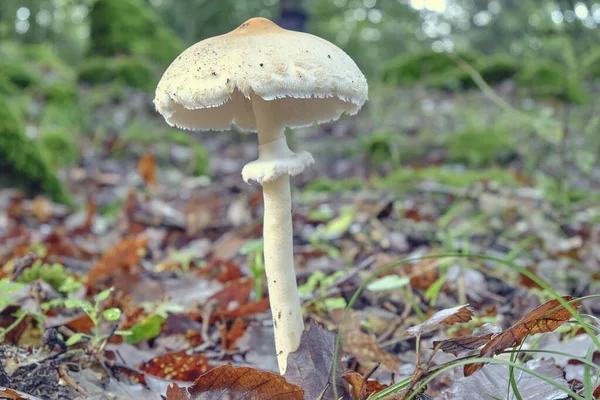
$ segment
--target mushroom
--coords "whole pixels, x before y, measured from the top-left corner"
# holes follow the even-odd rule
[[[177,57],[165,72],[157,86],[154,102],[156,108],[169,125],[191,130],[228,130],[232,123],[245,130],[256,131],[258,135],[258,159],[246,164],[241,173],[246,182],[255,181],[263,185],[264,203],[264,221],[263,228],[265,264],[279,369],[285,374],[288,354],[298,349],[304,326],[294,267],[290,177],[297,175],[314,162],[313,156],[305,151],[295,153],[288,147],[284,133],[285,126],[300,127],[338,119],[345,112],[351,115],[356,114],[367,99],[368,86],[365,77],[351,58],[342,50],[326,40],[309,34],[286,30],[266,18],[252,18],[229,33],[204,40],[190,47]]]

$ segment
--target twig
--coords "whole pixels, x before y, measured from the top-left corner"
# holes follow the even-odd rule
[[[68,375],[68,370],[66,365],[64,364],[63,364],[59,366],[58,371],[59,375],[61,378],[63,380],[72,387],[83,396],[87,399],[88,395],[84,389],[72,378]]]

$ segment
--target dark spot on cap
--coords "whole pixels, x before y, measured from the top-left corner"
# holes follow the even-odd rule
[[[263,67],[265,65],[262,63],[260,63],[260,66]]]
[[[331,59],[331,57],[328,53],[327,57],[330,59]]]
[[[226,82],[227,83],[231,82],[230,81],[229,77]]]
[[[217,76],[217,73],[213,71],[213,72],[210,73],[214,76]]]

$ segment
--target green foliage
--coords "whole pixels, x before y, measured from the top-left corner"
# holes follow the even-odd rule
[[[21,282],[28,283],[40,279],[44,281],[63,294],[69,294],[78,289],[81,285],[81,283],[77,281],[67,272],[62,264],[56,263],[50,265],[39,260],[38,260],[29,268],[25,269],[18,281]]]
[[[433,77],[449,73],[456,74],[457,66],[447,53],[440,53],[429,50],[425,50],[414,54],[399,56],[383,65],[382,76],[384,83],[392,85],[411,85],[427,79]],[[460,52],[455,55],[472,65],[480,57],[477,53],[471,52]]]
[[[20,283],[12,282],[5,278],[0,280],[0,312],[4,310],[7,306],[18,305],[9,295],[23,289],[24,285]],[[14,329],[22,322],[25,317],[30,316],[34,318],[40,326],[45,316],[33,311],[25,309],[20,309],[12,315],[17,319],[8,326],[0,326],[0,344],[3,341],[6,334]]]
[[[118,57],[114,58],[95,57],[86,59],[79,64],[78,69],[78,81],[85,82],[94,85],[118,82],[124,85],[149,91],[153,89],[157,81],[157,78],[153,70],[148,66],[148,62],[139,57]]]
[[[544,98],[554,98],[576,104],[585,104],[588,100],[588,96],[583,87],[583,83],[580,76],[576,71],[572,71],[566,66],[554,61],[548,60],[539,60],[526,63],[524,67],[516,77],[518,84],[522,87],[530,89],[534,95]]]
[[[77,102],[79,95],[79,91],[77,85],[73,83],[65,82],[54,82],[44,85],[42,90],[44,98],[47,103],[52,103],[57,104],[63,106],[68,106],[72,105]]]
[[[91,340],[93,346],[97,346],[104,340],[109,338],[109,334],[100,334],[100,324],[104,321],[112,322],[117,321],[121,318],[122,311],[116,307],[101,311],[101,305],[110,295],[114,288],[110,288],[101,292],[96,296],[96,300],[93,304],[87,300],[62,298],[54,299],[41,305],[43,311],[47,311],[52,308],[59,307],[74,308],[78,308],[85,312],[93,323],[94,329],[93,335],[82,333],[77,333],[70,337],[65,343],[68,346],[74,345],[83,338]],[[131,335],[131,331],[117,331],[113,334],[123,336],[127,336]]]
[[[23,61],[21,62],[15,60],[5,59],[0,59],[0,73],[3,77],[21,90],[37,85],[42,79],[40,75],[31,64]]]
[[[370,163],[377,165],[388,162],[395,166],[399,165],[401,160],[400,153],[401,151],[399,138],[401,134],[398,132],[378,132],[362,137],[361,146],[364,150]]]
[[[130,330],[132,335],[126,336],[126,342],[132,344],[136,344],[144,340],[150,340],[159,337],[163,323],[166,321],[166,318],[162,316],[157,314],[153,314],[140,323],[134,324]]]
[[[163,24],[159,16],[141,0],[97,0],[90,11],[90,54],[99,55],[107,57],[126,55],[136,56],[153,60],[164,66],[168,65],[184,48],[183,44],[173,32]]]
[[[42,147],[48,159],[53,166],[58,167],[69,165],[77,161],[79,154],[73,135],[71,135],[61,129],[57,129],[43,132],[39,140]]]
[[[332,298],[327,298],[327,290],[334,285],[336,280],[346,273],[343,271],[338,271],[326,277],[322,271],[317,271],[308,278],[306,283],[298,287],[299,294],[303,297],[308,297],[317,292],[315,296],[303,304],[303,308],[314,307],[323,312],[327,312],[346,307],[346,303],[345,299],[340,297]]]
[[[21,188],[30,194],[45,193],[57,202],[70,203],[69,196],[53,170],[43,152],[37,144],[26,136],[23,124],[17,111],[4,99],[0,96],[0,186]]]
[[[501,157],[517,151],[517,146],[513,136],[499,125],[491,123],[489,127],[483,126],[473,126],[469,127],[463,131],[452,134],[449,139],[447,144],[448,152],[448,160],[457,163],[462,163],[470,167],[481,167],[488,166],[498,161]]]
[[[508,170],[493,168],[482,170],[475,170],[453,169],[438,167],[430,167],[421,169],[403,168],[398,170],[381,180],[380,185],[384,187],[395,187],[401,190],[407,190],[414,185],[424,181],[432,181],[444,185],[455,187],[467,187],[483,180],[494,181],[501,184],[513,187],[518,186],[518,182],[513,174]]]
[[[255,300],[259,300],[263,298],[264,284],[266,279],[263,254],[264,250],[264,244],[263,239],[257,239],[245,243],[240,250],[240,254],[246,255],[249,268],[252,274],[254,285]]]
[[[354,191],[359,190],[365,187],[365,182],[358,178],[352,178],[336,180],[323,177],[318,177],[311,182],[305,186],[303,190],[309,192],[319,192],[336,193],[341,192]]]

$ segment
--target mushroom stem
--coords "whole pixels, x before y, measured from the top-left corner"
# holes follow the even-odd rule
[[[293,237],[291,211],[291,195],[289,175],[285,174],[273,181],[263,183],[264,209],[264,219],[263,230],[265,267],[267,278],[271,311],[272,311],[275,340],[279,368],[282,375],[286,372],[288,354],[298,349],[304,326],[297,286],[293,257]]]
[[[284,133],[284,126],[281,121],[277,101],[266,101],[258,96],[252,95],[252,105],[259,139],[259,157],[257,161],[249,164],[243,173],[245,180],[247,174],[259,169],[263,171],[251,178],[258,180],[263,186],[264,208],[264,218],[263,229],[265,268],[272,314],[278,363],[281,374],[286,372],[288,355],[298,349],[304,328],[304,324],[298,292],[293,256],[293,237],[291,203],[290,174],[297,174],[313,161],[309,153],[298,155],[292,152],[287,145]]]

